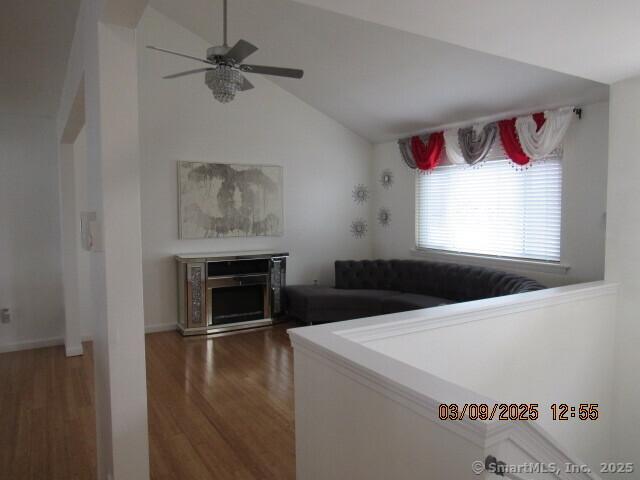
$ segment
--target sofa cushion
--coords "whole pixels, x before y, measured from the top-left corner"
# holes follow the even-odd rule
[[[433,307],[452,303],[451,301],[440,297],[425,295],[404,293],[385,297],[382,301],[382,309],[383,313],[393,313],[411,310]]]
[[[329,287],[302,285],[300,286],[290,286],[286,287],[286,293],[290,308],[301,311],[307,311],[317,309],[358,309],[365,308],[369,309],[373,306],[379,310],[383,298],[400,293],[393,291],[364,289],[342,290]]]
[[[386,298],[400,293],[393,291],[362,289],[352,290],[342,290],[329,287],[301,285],[297,286],[287,286],[285,290],[288,313],[309,323],[322,323],[332,321],[338,321],[378,315],[382,314],[382,301]]]
[[[364,309],[346,309],[348,310],[337,309],[325,310],[319,309],[310,311],[304,316],[300,316],[290,313],[292,315],[309,324],[316,324],[337,322],[381,315],[380,311],[373,312],[367,311]]]

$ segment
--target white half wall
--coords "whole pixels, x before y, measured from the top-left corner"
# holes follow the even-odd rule
[[[610,461],[611,419],[613,415],[613,381],[614,333],[611,327],[615,318],[616,287],[596,282],[556,289],[549,289],[535,295],[512,296],[509,300],[515,308],[491,309],[491,301],[465,305],[471,316],[485,317],[478,321],[463,320],[455,325],[435,325],[424,329],[365,342],[368,347],[502,403],[538,403],[541,414],[536,422],[579,459],[590,464],[594,472],[598,471],[599,462]],[[596,421],[553,421],[550,405],[564,403],[577,406],[582,403],[598,403],[599,416]],[[444,318],[448,309],[444,307],[441,311]]]
[[[563,475],[521,475],[525,478],[600,479],[600,462],[611,461],[610,440],[614,349],[613,321],[618,286],[601,281],[412,311],[289,330],[295,355],[295,388],[297,477],[303,479],[408,479],[427,478],[450,479],[495,478],[491,475],[476,476],[471,470],[472,461],[483,461],[489,453],[510,465],[555,462]],[[577,408],[580,403],[598,403],[599,418],[589,421],[553,421],[551,403],[566,403]],[[492,417],[493,405],[500,404],[538,404],[538,415],[535,420],[519,421],[500,420],[498,407]],[[458,405],[464,419],[440,420],[440,404]],[[591,465],[593,475],[569,474],[564,468],[566,462]],[[488,404],[487,421],[478,421],[463,405]]]
[[[371,177],[371,144],[260,75],[249,76],[256,89],[239,94],[233,102],[223,105],[214,100],[201,75],[163,81],[161,76],[198,67],[197,63],[148,50],[144,47],[149,44],[199,55],[209,46],[206,42],[149,7],[145,12],[138,28],[139,88],[142,160],[142,217],[145,320],[147,325],[176,323],[176,269],[172,255],[192,252],[269,249],[285,250],[291,253],[287,274],[289,283],[333,283],[333,260],[369,258],[372,252],[370,238],[355,240],[350,233],[350,222],[358,217],[369,221],[369,205],[357,206],[351,198],[353,187],[359,183],[368,184]],[[180,241],[178,235],[177,163],[181,161],[282,165],[284,169],[285,235],[281,237],[238,238]]]
[[[64,314],[61,265],[59,200],[58,195],[58,156],[54,121],[48,118],[11,115],[1,115],[0,123],[0,308],[10,308],[12,313],[12,323],[0,324],[0,351],[24,348],[47,344],[62,337],[64,328]]]
[[[583,118],[572,125],[566,137],[564,145],[563,176],[562,262],[571,267],[566,274],[559,274],[526,270],[521,267],[506,267],[500,263],[496,268],[515,271],[536,279],[548,286],[555,286],[604,279],[605,222],[607,175],[609,102],[601,102],[583,107]],[[373,251],[375,258],[420,258],[411,253],[415,246],[415,174],[403,165],[396,142],[389,142],[374,146],[373,163],[373,176],[371,183],[373,187],[372,218],[376,218],[378,209],[383,206],[391,211],[391,225],[386,229],[374,221],[372,230],[374,242]],[[386,191],[378,181],[384,168],[393,171],[395,183]],[[469,263],[467,259],[461,258],[459,263]]]
[[[640,123],[638,115],[640,108],[640,77],[612,85],[611,91],[608,208],[606,256],[606,280],[620,283],[616,332],[616,412],[613,443],[617,461],[634,462],[637,470],[640,463],[640,412],[638,408],[640,402],[640,323],[638,319],[638,308],[640,296],[640,248],[640,211],[637,206],[640,196],[640,165],[637,145],[640,137]],[[640,473],[636,472],[635,478],[640,478]]]

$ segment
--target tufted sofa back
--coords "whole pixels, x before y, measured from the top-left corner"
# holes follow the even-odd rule
[[[336,289],[369,289],[390,290],[434,296],[456,301],[467,301],[538,290],[546,288],[536,281],[526,277],[482,267],[446,263],[412,260],[365,260],[361,261],[335,261],[335,273]]]

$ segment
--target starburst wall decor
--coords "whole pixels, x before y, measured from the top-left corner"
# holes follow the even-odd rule
[[[368,188],[363,184],[359,184],[354,187],[352,194],[353,201],[359,204],[363,204],[369,200],[370,194]]]
[[[390,189],[394,182],[394,177],[393,173],[390,169],[386,169],[382,171],[380,178],[380,182],[384,189]]]
[[[359,239],[365,237],[368,229],[367,222],[362,219],[357,219],[352,222],[350,230],[354,238]]]
[[[382,207],[381,207],[378,212],[377,218],[379,223],[381,226],[385,227],[389,226],[391,219],[391,213],[388,208]]]

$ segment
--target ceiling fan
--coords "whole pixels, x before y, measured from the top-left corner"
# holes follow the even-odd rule
[[[206,51],[206,58],[200,58],[152,46],[146,47],[154,50],[179,56],[201,62],[209,65],[208,67],[191,70],[170,75],[162,78],[169,79],[205,72],[205,83],[212,91],[215,98],[222,103],[228,103],[234,99],[237,91],[245,91],[255,87],[240,73],[253,73],[301,79],[304,74],[303,70],[259,65],[242,64],[242,61],[259,49],[245,40],[239,40],[233,47],[229,47],[227,40],[227,0],[223,0],[224,19],[223,24],[223,45],[211,47]]]

